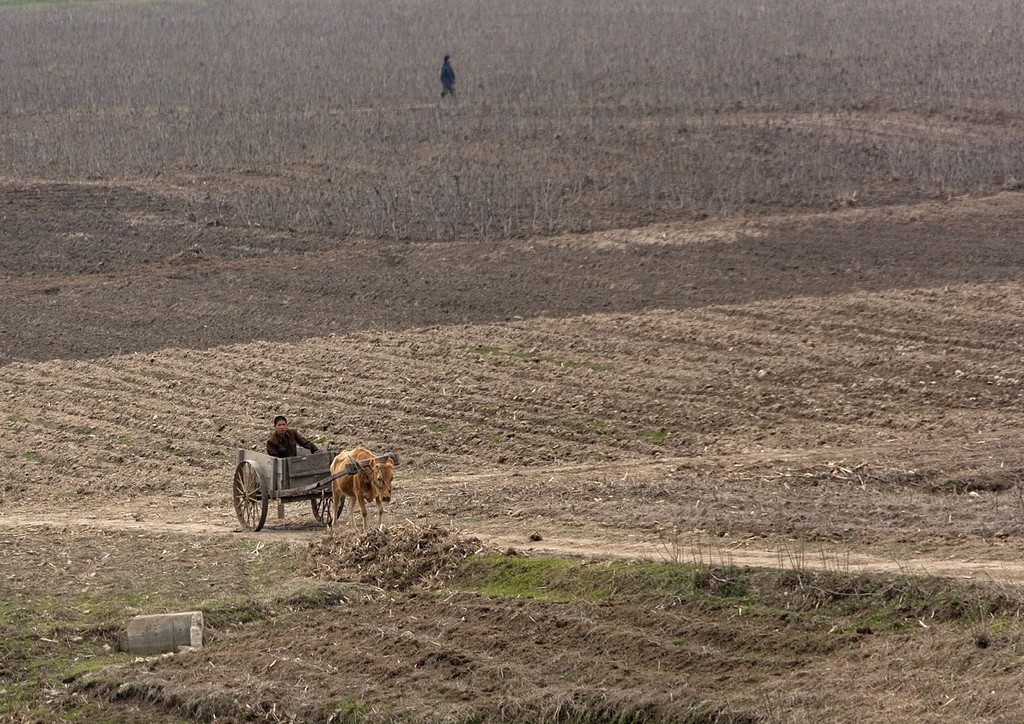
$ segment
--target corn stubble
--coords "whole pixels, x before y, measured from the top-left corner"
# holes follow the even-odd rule
[[[1024,80],[1018,49],[1022,20],[1009,0],[828,3],[812,0],[774,4],[751,0],[714,4],[686,0],[531,2],[482,0],[446,7],[407,0],[395,3],[270,0],[241,3],[82,4],[58,8],[31,6],[5,13],[1,58],[0,113],[4,128],[0,164],[22,175],[97,179],[168,177],[222,202],[224,221],[345,236],[416,240],[511,237],[581,231],[753,212],[882,204],[1019,188],[1024,161],[1020,117]],[[459,102],[438,98],[437,67],[449,51],[458,74]]]

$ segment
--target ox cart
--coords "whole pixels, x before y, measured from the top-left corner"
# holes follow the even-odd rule
[[[330,523],[332,492],[330,466],[337,453],[328,451],[311,453],[299,447],[299,455],[288,458],[277,458],[258,451],[237,449],[237,464],[233,478],[232,497],[235,511],[241,526],[255,532],[262,529],[266,521],[270,501],[277,501],[277,519],[284,519],[284,506],[285,502],[309,501],[316,520],[325,525]]]
[[[285,502],[309,501],[314,517],[323,525],[331,524],[332,508],[332,482],[336,477],[357,472],[362,462],[353,462],[345,469],[334,475],[330,471],[331,464],[338,453],[329,451],[311,453],[299,447],[297,457],[277,458],[261,452],[238,448],[237,463],[233,479],[232,492],[233,505],[238,519],[243,527],[255,532],[261,530],[265,524],[270,501],[277,501],[277,519],[284,519],[284,506]],[[374,459],[389,459],[397,466],[399,457],[392,452]]]

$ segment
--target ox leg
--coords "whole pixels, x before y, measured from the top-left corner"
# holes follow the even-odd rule
[[[358,494],[356,499],[359,505],[362,518],[362,530],[367,533],[368,529],[368,513],[365,498]]]

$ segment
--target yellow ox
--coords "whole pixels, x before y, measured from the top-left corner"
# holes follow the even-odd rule
[[[367,511],[367,502],[376,502],[378,509],[378,528],[382,530],[383,524],[384,504],[390,502],[391,498],[394,465],[397,463],[397,457],[391,454],[379,457],[363,446],[358,446],[353,449],[338,454],[331,463],[330,472],[334,478],[332,482],[332,507],[331,526],[332,532],[347,499],[351,501],[350,506],[351,526],[355,528],[355,505],[358,504],[362,516],[363,530],[368,530]]]

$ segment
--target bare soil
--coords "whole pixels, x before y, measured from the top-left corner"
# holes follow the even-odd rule
[[[211,196],[204,208],[193,204],[201,177],[150,182],[58,183],[1,178],[0,391],[7,430],[0,440],[0,590],[15,607],[57,590],[78,608],[94,579],[108,600],[151,580],[180,579],[180,603],[196,606],[234,592],[268,605],[258,624],[220,629],[214,614],[211,643],[202,651],[149,662],[125,661],[85,685],[76,675],[43,696],[59,712],[91,700],[116,720],[169,717],[233,720],[419,719],[507,718],[539,710],[566,721],[581,711],[702,711],[709,721],[1012,721],[1020,713],[1018,631],[980,647],[963,631],[922,622],[898,636],[836,635],[793,622],[745,621],[743,611],[693,610],[626,597],[599,604],[486,597],[411,581],[381,586],[344,573],[322,606],[292,594],[316,579],[308,557],[358,537],[346,528],[331,539],[304,504],[291,504],[259,534],[240,529],[229,497],[237,447],[259,449],[275,413],[332,450],[360,443],[402,456],[385,524],[397,531],[445,528],[455,545],[535,556],[578,556],[581,562],[638,559],[945,576],[1014,589],[1024,580],[1024,452],[1020,446],[1024,391],[1023,195],[671,225],[542,239],[442,243],[352,242],[245,226]],[[112,635],[100,626],[65,640],[91,657]],[[292,567],[269,581],[253,578],[253,564],[267,558]],[[0,686],[22,675],[9,651],[0,658]],[[147,608],[131,604],[110,627]]]

